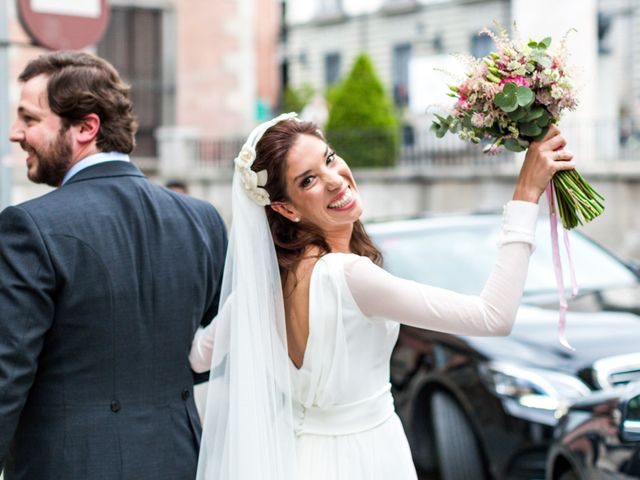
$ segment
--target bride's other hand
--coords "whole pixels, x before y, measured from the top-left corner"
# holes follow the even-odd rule
[[[573,159],[573,153],[566,149],[566,140],[557,126],[551,125],[545,137],[540,141],[532,142],[527,151],[519,176],[512,200],[519,200],[537,203],[549,182],[555,173],[561,170],[570,170],[575,168],[575,163]]]

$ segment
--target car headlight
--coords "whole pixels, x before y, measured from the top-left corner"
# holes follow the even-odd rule
[[[589,393],[590,389],[581,381],[577,378],[567,374],[554,371],[517,366],[509,363],[501,362],[490,362],[487,367],[491,384],[497,395],[507,402],[507,407],[515,402],[520,414],[522,409],[533,410],[541,413],[552,414],[563,411],[573,401]],[[515,413],[512,407],[510,412]]]

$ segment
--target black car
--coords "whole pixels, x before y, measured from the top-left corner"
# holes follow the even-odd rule
[[[558,299],[550,246],[548,221],[540,220],[537,247],[532,257],[523,299],[511,336],[494,338],[458,336],[403,326],[392,359],[392,379],[397,409],[407,432],[416,464],[421,469],[444,480],[503,479],[544,479],[546,457],[556,422],[555,411],[595,390],[606,390],[640,377],[640,279],[638,274],[618,259],[577,232],[571,232],[571,249],[580,291],[577,297],[569,301],[567,336],[575,351],[568,351],[558,341]],[[501,224],[501,218],[492,214],[368,224],[367,230],[383,252],[387,269],[398,276],[469,294],[479,294],[497,256],[496,242]]]
[[[628,388],[621,388],[611,391],[594,393],[574,403],[561,418],[556,428],[555,439],[550,450],[547,467],[547,480],[604,480],[640,478],[640,384],[633,384]]]

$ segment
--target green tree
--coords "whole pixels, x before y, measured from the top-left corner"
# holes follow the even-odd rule
[[[398,121],[394,114],[392,103],[374,69],[371,61],[366,54],[360,54],[356,59],[348,76],[328,94],[330,107],[326,130],[328,140],[340,155],[353,167],[380,167],[395,165],[399,142]]]
[[[285,88],[283,93],[282,108],[282,112],[296,112],[300,113],[302,110],[312,98],[315,92],[313,86],[306,84],[302,84],[302,85],[295,87],[289,85]]]

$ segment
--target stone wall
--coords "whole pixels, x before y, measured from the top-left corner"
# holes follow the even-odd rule
[[[356,171],[355,176],[365,204],[363,220],[394,218],[404,218],[424,213],[431,214],[500,211],[503,204],[511,198],[516,178],[515,166],[498,172],[485,170],[457,172],[403,170],[399,169],[368,171],[364,170]],[[625,259],[640,259],[640,215],[634,210],[640,203],[640,166],[634,162],[606,171],[590,172],[586,175],[593,186],[606,197],[606,211],[597,219],[581,228],[584,232]],[[227,223],[231,222],[230,190],[231,170],[218,170],[189,179],[190,194],[211,201],[220,211]],[[545,214],[549,211],[544,198],[541,202],[541,211]]]

